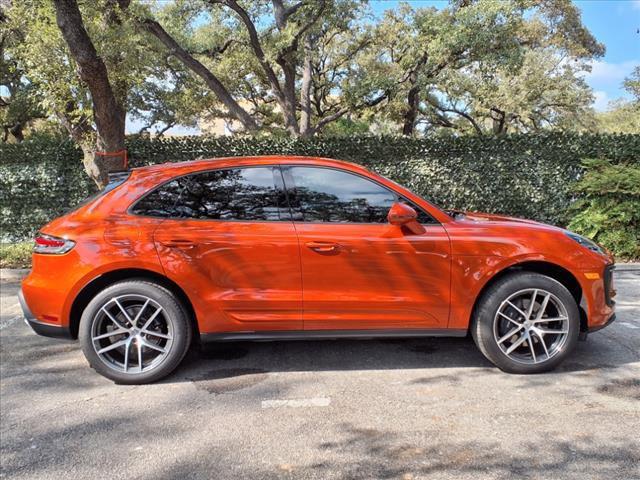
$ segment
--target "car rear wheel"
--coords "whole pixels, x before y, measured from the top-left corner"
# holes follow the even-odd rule
[[[493,363],[504,371],[511,373],[538,373],[552,370],[565,359],[577,344],[580,326],[578,307],[573,297],[564,285],[549,277],[539,274],[527,272],[518,272],[502,278],[489,288],[480,301],[476,310],[471,330],[472,335],[481,352]]]
[[[185,310],[172,292],[157,284],[144,280],[130,280],[116,283],[100,292],[88,305],[80,319],[79,338],[85,356],[92,367],[103,376],[122,384],[141,384],[156,381],[168,375],[177,367],[184,357],[189,347],[191,338],[191,325]]]

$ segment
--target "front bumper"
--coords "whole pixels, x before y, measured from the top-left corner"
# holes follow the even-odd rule
[[[70,329],[67,327],[49,324],[38,321],[32,313],[24,297],[22,290],[20,290],[18,294],[19,303],[22,309],[25,321],[33,330],[36,333],[43,336],[70,340],[73,338]]]
[[[596,332],[608,326],[616,320],[616,315],[614,312],[604,324],[603,324],[592,327],[589,328],[588,333],[591,333]]]

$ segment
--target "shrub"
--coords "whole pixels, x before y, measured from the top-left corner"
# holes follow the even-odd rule
[[[582,197],[569,209],[574,215],[569,224],[569,228],[597,241],[621,258],[628,259],[640,259],[640,164],[613,164],[606,160],[596,159],[583,162],[587,172],[576,185],[574,190]]]
[[[9,244],[0,244],[0,268],[31,268],[31,258],[33,243],[31,242],[21,242],[23,243]]]

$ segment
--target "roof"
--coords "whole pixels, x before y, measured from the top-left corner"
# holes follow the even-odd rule
[[[179,162],[169,162],[147,166],[134,168],[137,174],[157,173],[161,171],[166,172],[182,171],[184,173],[191,171],[196,171],[210,167],[218,168],[239,166],[260,165],[302,164],[343,167],[353,171],[369,171],[364,167],[352,162],[321,157],[302,156],[292,155],[262,155],[260,156],[249,156],[227,157],[194,160]]]

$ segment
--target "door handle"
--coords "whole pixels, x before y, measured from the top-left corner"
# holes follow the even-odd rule
[[[340,249],[341,245],[331,242],[323,242],[311,241],[306,243],[306,246],[310,249],[320,253],[329,253],[336,252]]]
[[[164,246],[170,248],[191,248],[196,247],[197,243],[189,240],[183,239],[170,239],[172,240],[160,241],[159,243]]]

